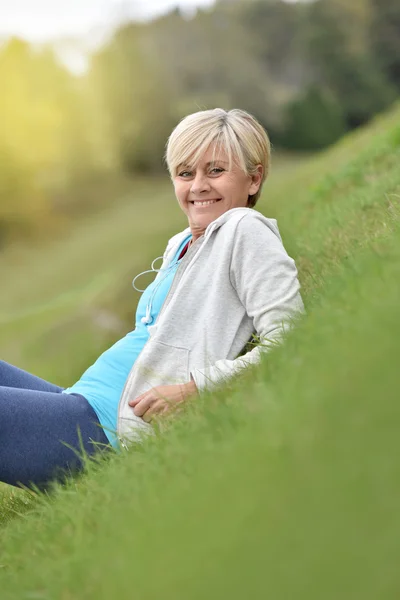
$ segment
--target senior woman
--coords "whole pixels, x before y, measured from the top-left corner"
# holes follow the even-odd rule
[[[158,275],[143,292],[137,308],[135,329],[102,354],[72,387],[63,389],[5,363],[0,363],[0,480],[13,484],[44,486],[60,473],[82,469],[82,463],[75,450],[83,449],[90,456],[100,446],[119,448],[153,431],[153,420],[205,389],[211,389],[260,359],[261,354],[282,338],[283,332],[304,309],[294,260],[289,257],[282,243],[276,220],[267,218],[254,209],[269,171],[270,143],[266,132],[256,119],[245,111],[215,109],[197,112],[184,118],[171,134],[167,145],[166,160],[179,206],[188,218],[188,227],[169,240],[159,269],[152,268]],[[263,342],[245,354],[244,349],[254,334]]]

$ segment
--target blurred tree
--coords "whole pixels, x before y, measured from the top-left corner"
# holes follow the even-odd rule
[[[13,39],[0,50],[0,79],[3,83],[0,98],[0,121],[2,162],[0,168],[0,218],[4,238],[6,228],[9,233],[43,228],[53,212],[54,200],[60,192],[69,189],[74,181],[79,181],[83,173],[88,173],[100,164],[97,144],[99,136],[94,135],[95,125],[89,117],[94,111],[84,92],[84,82],[68,73],[57,61],[51,48],[34,49],[27,43],[18,39]]]
[[[286,111],[286,122],[283,136],[281,140],[287,147],[299,150],[319,150],[335,142],[344,134],[346,127],[344,114],[340,104],[331,93],[318,87],[311,86],[302,96],[288,104]]]
[[[13,40],[0,52],[0,81],[5,82],[0,97],[0,124],[1,136],[0,159],[0,235],[2,242],[16,232],[26,232],[37,221],[43,221],[50,208],[39,185],[39,168],[48,164],[56,149],[54,133],[59,122],[59,111],[57,107],[40,102],[40,89],[34,84],[32,65],[36,59],[27,43],[19,40]]]
[[[370,44],[369,33],[372,14],[370,0],[354,0],[351,4],[344,0],[318,0],[307,5],[307,17],[304,33],[308,59],[315,71],[316,81],[332,92],[343,107],[348,128],[352,128],[364,123],[376,113],[385,108],[394,100],[394,91],[389,81],[382,72]]]
[[[2,133],[2,139],[12,150],[14,154],[33,166],[40,166],[48,164],[58,152],[57,136],[62,119],[62,114],[57,95],[57,90],[61,72],[55,63],[51,64],[48,55],[37,56],[26,42],[14,39],[0,52],[0,79],[6,84],[2,86],[2,93],[0,97],[0,125]]]
[[[269,83],[268,89],[269,101],[274,107],[274,113],[264,111],[262,122],[267,128],[275,144],[287,144],[292,137],[284,135],[287,118],[285,107],[293,102],[297,102],[298,95],[314,82],[314,72],[307,59],[302,35],[304,15],[304,7],[300,4],[291,4],[277,0],[248,0],[250,1],[237,3],[235,7],[236,17],[243,25],[247,32],[247,37],[252,40],[251,50],[253,55],[260,65],[264,76],[267,75]]]
[[[237,4],[237,16],[246,27],[247,33],[254,41],[253,49],[255,54],[261,61],[267,72],[273,76],[274,84],[278,82],[297,92],[300,86],[304,86],[307,75],[307,67],[305,63],[301,35],[303,7],[297,4],[290,4],[277,0],[254,0],[250,2]]]
[[[218,106],[228,109],[240,107],[254,114],[268,130],[274,143],[297,149],[317,149],[333,142],[345,131],[364,123],[396,98],[400,88],[400,2],[396,0],[321,0],[291,3],[281,0],[219,0],[214,6],[191,14],[177,8],[149,23],[129,22],[130,14],[125,15],[127,22],[116,31],[111,40],[92,57],[89,73],[82,77],[74,76],[58,63],[51,48],[34,49],[25,42],[15,39],[0,47],[0,132],[0,238],[5,238],[5,231],[25,230],[47,222],[52,214],[70,207],[81,210],[98,204],[97,192],[84,197],[86,186],[115,174],[122,180],[121,174],[162,173],[165,169],[162,159],[167,138],[179,119],[192,112]]]
[[[38,222],[41,226],[48,216],[48,204],[36,180],[34,170],[15,157],[11,149],[1,145],[0,150],[0,248],[8,241],[17,234],[26,236]]]
[[[163,67],[173,94],[178,99],[174,112],[176,120],[189,113],[218,106],[226,109],[240,107],[251,112],[265,123],[272,122],[277,119],[280,111],[279,104],[271,89],[271,81],[267,70],[258,59],[254,52],[254,40],[242,22],[237,6],[217,5],[213,11],[198,11],[196,18],[186,20],[176,12],[170,14],[153,24],[152,34],[155,54],[160,58],[168,55],[168,60],[163,59]]]
[[[370,26],[369,34],[373,51],[379,66],[399,92],[400,90],[400,4],[399,0],[370,0],[372,8],[372,16]]]
[[[164,145],[172,124],[170,113],[171,107],[168,88],[165,84],[165,79],[158,64],[154,59],[148,37],[148,30],[145,26],[133,23],[121,28],[115,35],[111,42],[94,57],[89,77],[101,97],[107,120],[108,143],[113,147],[119,165],[127,172],[159,170],[163,169],[162,160]]]

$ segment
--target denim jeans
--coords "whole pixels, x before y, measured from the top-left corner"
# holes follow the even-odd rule
[[[92,455],[102,449],[112,449],[94,410],[83,396],[76,394],[62,394],[63,389],[0,360],[0,481],[16,486],[28,486],[32,484],[44,490],[53,479],[61,479],[67,474],[73,474],[82,470],[84,466],[82,455]]]

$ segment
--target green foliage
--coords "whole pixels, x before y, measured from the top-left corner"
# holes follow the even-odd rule
[[[318,84],[329,88],[341,104],[349,128],[353,128],[368,121],[373,115],[387,107],[396,98],[395,93],[387,74],[381,71],[380,66],[369,36],[371,24],[374,15],[369,0],[360,0],[350,3],[339,0],[319,0],[308,5],[304,31],[308,62],[315,72]]]
[[[325,147],[337,141],[345,132],[346,128],[344,114],[339,103],[328,93],[316,87],[310,87],[302,97],[290,103],[287,108],[286,124],[282,141],[287,147],[303,150],[317,150]]]
[[[67,223],[67,217],[105,205],[113,197],[106,190],[125,186],[126,179],[146,174],[164,174],[163,153],[168,136],[179,120],[189,113],[218,106],[228,109],[238,107],[253,113],[269,131],[273,145],[295,150],[320,148],[330,144],[345,132],[367,122],[396,99],[400,88],[400,3],[396,0],[324,0],[290,3],[279,0],[224,0],[190,18],[178,9],[149,23],[130,22],[122,24],[105,44],[91,57],[88,72],[79,78],[61,66],[50,47],[38,49],[21,40],[10,40],[0,47],[0,80],[3,84],[0,99],[1,152],[5,158],[0,170],[0,245],[15,237],[56,230]]]
[[[86,119],[86,113],[95,114],[94,108],[86,112],[88,102],[84,85],[80,86],[76,80],[58,64],[52,52],[48,50],[35,51],[25,42],[13,39],[0,49],[0,80],[7,83],[2,88],[0,99],[1,158],[0,165],[0,235],[2,242],[17,235],[28,236],[33,229],[41,233],[56,223],[57,198],[75,183],[101,165],[104,170],[101,152],[95,153],[96,139],[92,127],[88,127],[94,118]]]
[[[163,171],[162,158],[166,140],[173,126],[173,121],[170,116],[171,106],[171,95],[166,87],[163,74],[154,54],[147,30],[139,25],[132,24],[121,28],[107,46],[94,57],[92,69],[89,77],[97,95],[101,98],[108,124],[108,142],[114,150],[117,166],[128,173],[155,172]]]
[[[386,75],[398,92],[400,91],[400,6],[398,0],[370,0],[373,11],[373,15],[370,26],[370,35],[373,51],[380,67]]]
[[[10,238],[10,234],[28,235],[32,226],[37,220],[39,214],[45,221],[46,215],[46,203],[42,192],[37,184],[34,171],[31,167],[15,157],[8,148],[0,148],[0,249]]]

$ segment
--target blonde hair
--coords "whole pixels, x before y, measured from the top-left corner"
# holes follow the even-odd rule
[[[234,163],[248,175],[252,176],[256,174],[259,163],[263,166],[263,175],[260,187],[256,194],[249,196],[248,201],[248,207],[254,207],[260,196],[263,185],[269,173],[271,146],[267,133],[258,121],[251,114],[239,109],[233,109],[229,111],[219,108],[208,110],[200,111],[187,116],[176,126],[168,140],[166,149],[165,158],[170,175],[172,179],[177,176],[179,167],[183,165],[194,168],[198,163],[211,144],[215,144],[214,149],[214,157],[222,149],[226,152],[229,158],[229,170]]]

